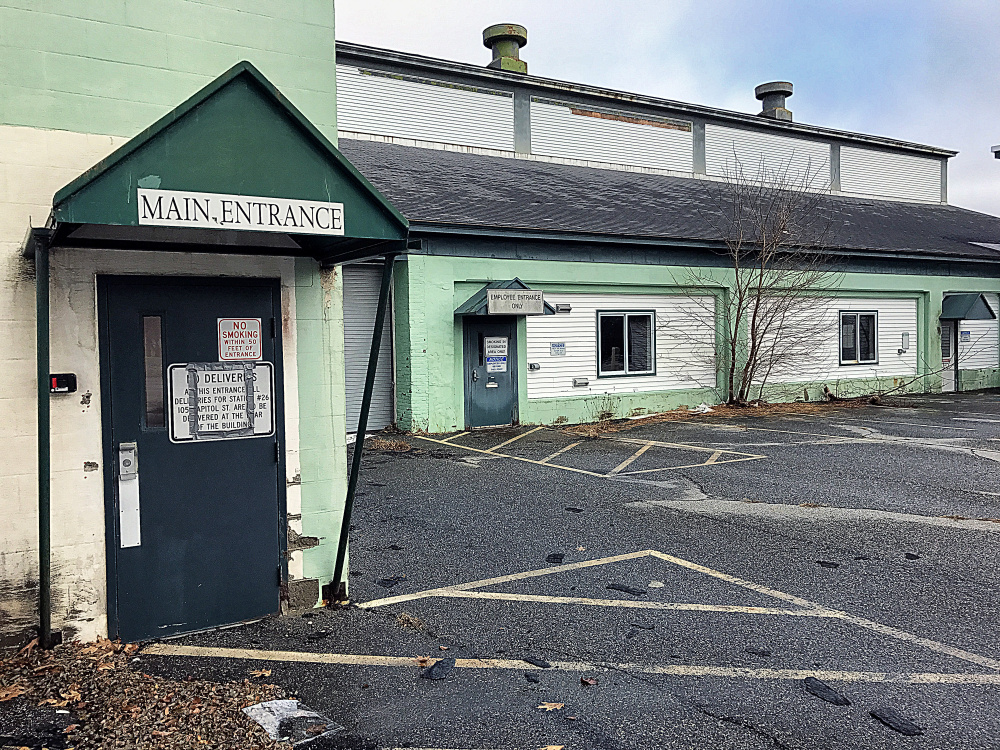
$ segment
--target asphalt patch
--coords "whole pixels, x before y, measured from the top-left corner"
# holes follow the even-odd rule
[[[837,706],[847,706],[851,705],[850,700],[825,683],[813,677],[806,677],[803,681],[803,685],[808,692],[824,701]]]
[[[884,725],[893,730],[905,736],[918,736],[923,734],[924,730],[909,720],[901,716],[895,709],[888,707],[879,707],[870,711],[870,715]]]

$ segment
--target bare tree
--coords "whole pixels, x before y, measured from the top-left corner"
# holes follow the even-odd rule
[[[735,156],[723,179],[710,185],[712,199],[701,215],[714,226],[724,246],[718,252],[726,258],[729,279],[720,294],[718,274],[707,268],[691,268],[686,272],[685,289],[696,289],[703,306],[703,319],[714,328],[719,318],[724,328],[715,357],[715,366],[723,375],[728,403],[744,404],[763,399],[765,387],[772,376],[793,374],[809,360],[808,354],[815,349],[818,331],[828,313],[819,300],[839,285],[839,278],[824,247],[828,246],[831,223],[826,199],[829,184],[819,179],[826,165],[814,170],[809,163],[794,171],[790,160],[775,170],[762,160],[752,173]],[[718,292],[707,298],[706,289]]]

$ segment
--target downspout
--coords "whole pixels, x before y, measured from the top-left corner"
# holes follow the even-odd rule
[[[51,498],[50,475],[51,456],[50,435],[50,401],[49,378],[50,369],[49,292],[49,250],[47,238],[36,237],[34,244],[36,291],[37,442],[38,503],[39,561],[39,644],[43,649],[52,646],[51,622],[50,515]]]
[[[390,285],[395,254],[389,253],[384,256],[383,272],[377,311],[374,323],[365,385],[356,434],[356,438],[335,565],[332,581],[333,599],[337,601],[343,601],[347,598],[346,583],[342,581],[347,552],[350,526],[356,489],[359,477],[364,441],[372,398],[384,323],[388,302]]]

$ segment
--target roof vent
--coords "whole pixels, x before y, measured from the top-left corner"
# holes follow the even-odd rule
[[[519,58],[519,49],[527,44],[527,32],[525,27],[514,24],[498,24],[486,28],[483,33],[483,42],[486,47],[492,50],[493,58],[487,67],[495,69],[525,74],[527,73],[527,63]]]
[[[781,120],[792,121],[792,112],[785,107],[786,99],[793,94],[793,83],[782,81],[761,84],[755,88],[755,95],[757,99],[762,101],[762,110],[758,116]]]

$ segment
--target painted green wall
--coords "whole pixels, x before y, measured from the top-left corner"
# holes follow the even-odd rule
[[[319,546],[303,551],[304,577],[318,579],[321,585],[331,582],[347,487],[346,422],[342,288],[338,269],[320,271],[317,263],[310,259],[297,259],[295,292],[300,449],[302,535],[319,538]]]
[[[336,142],[334,27],[334,0],[282,0],[278,2],[249,2],[245,0],[0,0],[0,124],[132,137],[239,61],[248,59],[330,139]]]
[[[681,293],[691,276],[684,267],[560,261],[512,260],[448,256],[410,255],[397,262],[395,282],[395,312],[398,421],[403,429],[441,433],[464,428],[464,392],[461,321],[453,311],[489,281],[518,277],[530,287],[552,293]],[[840,293],[853,296],[917,298],[918,356],[921,379],[908,390],[940,390],[940,333],[938,321],[945,292],[1000,292],[1000,279],[912,275],[844,273],[840,277]],[[548,399],[527,399],[525,364],[519,375],[519,410],[521,423],[573,423],[595,421],[602,411],[613,410],[616,416],[663,411],[718,399],[713,389],[681,389],[633,394],[597,395]],[[1000,386],[1000,368],[987,371],[962,371],[962,389]],[[823,383],[777,385],[766,392],[770,398],[801,399],[803,388],[810,388],[810,398],[819,398]],[[715,294],[723,294],[732,272],[721,268],[703,270]],[[844,379],[837,382],[843,396],[872,391],[871,377],[854,382]],[[519,324],[519,362],[526,363],[525,325]],[[877,385],[881,388],[894,387],[891,377]]]

